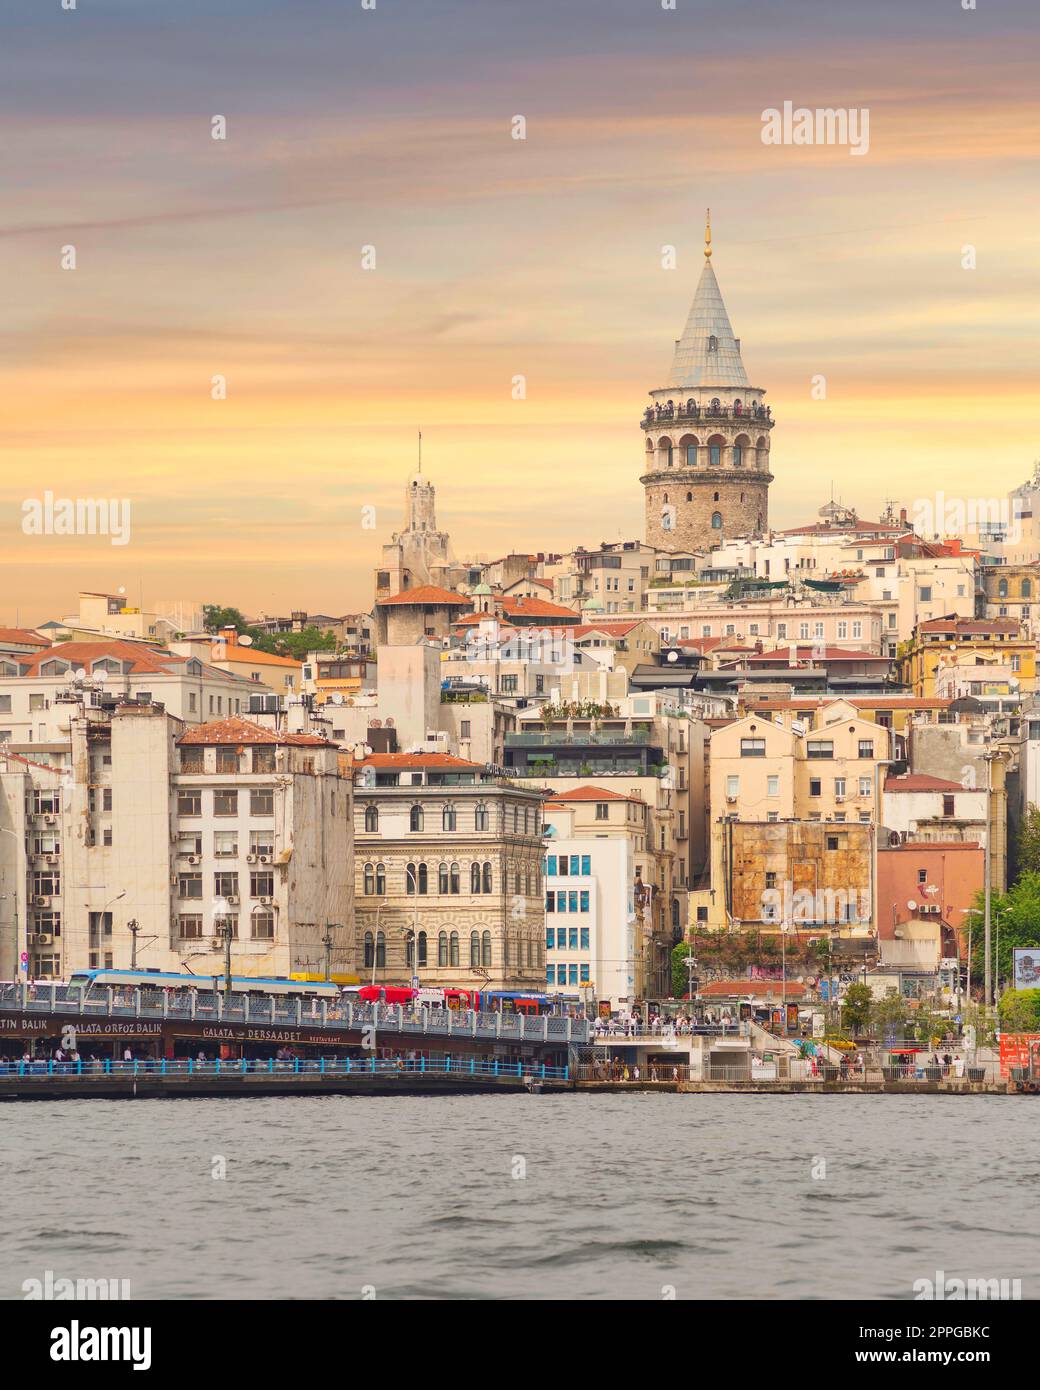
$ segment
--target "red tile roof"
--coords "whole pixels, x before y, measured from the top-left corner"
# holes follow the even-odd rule
[[[633,795],[629,796],[610,790],[590,785],[586,785],[570,791],[563,792],[558,790],[553,791],[551,797],[545,804],[546,806],[563,805],[572,802],[628,801],[644,804],[643,798]]]
[[[406,590],[394,596],[377,600],[377,606],[413,605],[418,606],[454,606],[460,608],[470,608],[472,601],[467,596],[432,585],[424,585],[411,590]]]
[[[594,632],[603,633],[609,636],[622,637],[626,635],[639,625],[640,620],[595,622],[582,623],[570,628],[570,632],[576,639]]]
[[[7,643],[18,645],[34,646],[43,648],[51,646],[49,640],[32,631],[18,628],[0,628],[0,645]]]
[[[806,985],[788,981],[785,988],[781,981],[771,981],[738,979],[729,981],[716,981],[702,986],[696,993],[702,998],[724,998],[750,996],[761,998],[765,996],[782,997],[792,999],[801,998],[806,992]]]
[[[463,768],[484,770],[485,764],[469,761],[453,755],[432,752],[430,753],[384,753],[372,754],[358,764],[360,766],[391,770],[397,769],[450,768],[456,769]]]
[[[278,732],[238,717],[232,717],[191,727],[177,741],[180,746],[189,745],[218,746],[237,745],[284,745],[318,747],[334,747],[326,739],[313,735]]]
[[[562,621],[571,620],[569,625],[578,623],[579,616],[575,611],[539,598],[511,598],[505,597],[500,602],[502,610],[506,617],[511,618],[529,616],[552,618]]]
[[[995,635],[1003,633],[1016,634],[1020,631],[1021,625],[1018,621],[1007,618],[994,620],[967,619],[951,615],[921,623],[919,630],[923,632],[951,632],[956,636]]]
[[[41,664],[53,659],[67,662],[74,667],[82,667],[89,672],[92,664],[100,659],[109,658],[122,662],[129,662],[131,674],[161,674],[183,664],[188,658],[171,653],[161,648],[135,642],[114,639],[94,641],[73,641],[63,642],[31,654],[23,654],[15,657],[28,675],[38,675]]]
[[[927,774],[905,774],[901,776],[887,778],[883,788],[887,792],[963,792],[970,789],[957,782],[938,778]]]

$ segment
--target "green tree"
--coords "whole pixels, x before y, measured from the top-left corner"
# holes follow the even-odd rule
[[[1001,1029],[1005,1031],[1030,1033],[1040,1031],[1040,989],[1018,990],[1011,989],[1004,992],[1000,1000],[998,1011]]]
[[[1013,951],[1018,948],[1040,947],[1040,870],[1022,872],[1006,894],[991,894],[991,946],[994,976],[1010,983],[1013,979]],[[973,989],[981,987],[984,978],[985,956],[983,919],[984,895],[981,891],[973,904],[976,910],[971,919],[971,968]]]
[[[247,632],[249,626],[241,611],[236,608],[217,604],[204,604],[202,609],[203,617],[203,624],[206,631],[216,633],[222,628],[232,626],[240,633]]]
[[[1030,803],[1027,813],[1020,826],[1018,837],[1018,853],[1019,877],[1026,873],[1040,873],[1040,808]]]
[[[868,985],[860,983],[849,985],[844,997],[842,1011],[842,1027],[854,1033],[861,1033],[866,1027],[871,1018],[874,1002],[872,993]]]
[[[682,998],[688,993],[690,977],[686,962],[688,957],[692,954],[692,946],[688,943],[683,942],[675,946],[672,951],[672,996],[676,998]]]

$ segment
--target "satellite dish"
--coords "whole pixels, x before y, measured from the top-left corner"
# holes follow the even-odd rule
[[[916,910],[918,905],[915,899],[911,899],[907,901],[907,907],[912,911]]]
[[[125,585],[118,588],[118,593],[121,595],[125,595],[126,591]]]
[[[238,637],[238,645],[249,647],[253,645],[254,640],[253,637],[247,634],[244,634]]]
[[[668,662],[673,663],[678,660],[678,652],[672,651],[667,654],[667,658]]]

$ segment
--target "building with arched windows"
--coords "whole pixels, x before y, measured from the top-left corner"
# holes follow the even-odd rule
[[[750,385],[741,356],[740,340],[735,338],[711,261],[710,223],[705,242],[705,263],[681,339],[677,339],[667,386],[649,392],[652,399],[642,418],[647,543],[660,549],[711,549],[736,536],[760,535],[768,528],[769,451],[773,421],[770,409],[763,404],[764,390]]]
[[[383,753],[371,755],[358,769],[355,802],[356,924],[356,966],[367,982],[407,985],[415,977],[423,987],[483,987],[545,991],[545,948],[542,864],[542,790],[516,787],[482,764],[442,753]]]

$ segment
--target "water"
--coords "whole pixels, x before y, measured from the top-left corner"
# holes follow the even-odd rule
[[[1025,1099],[973,1096],[524,1095],[520,1096],[38,1102],[0,1106],[0,1145],[7,1188],[0,1258],[0,1297],[20,1299],[25,1278],[129,1278],[132,1298],[360,1298],[367,1286],[380,1298],[662,1298],[671,1285],[677,1298],[911,1298],[915,1279],[947,1276],[1021,1279],[1025,1299],[1040,1293],[1038,1106]],[[214,1159],[226,1159],[226,1178],[213,1179]]]

